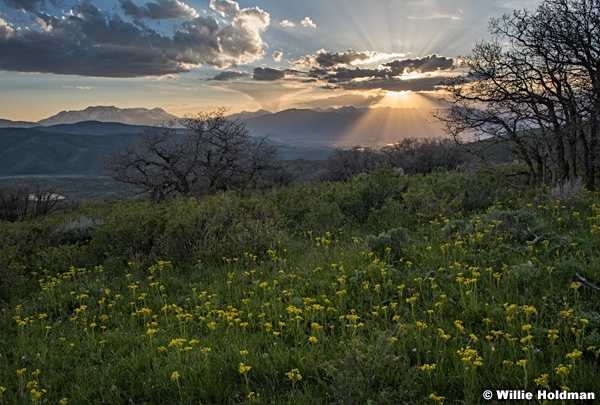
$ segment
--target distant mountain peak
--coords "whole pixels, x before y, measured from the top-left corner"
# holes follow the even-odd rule
[[[228,116],[229,118],[234,119],[247,119],[259,117],[264,115],[268,115],[273,113],[271,112],[263,109],[259,109],[259,110],[253,112],[249,111],[244,111],[237,113],[232,114]]]
[[[38,124],[46,126],[64,124],[71,124],[86,121],[113,122],[135,125],[156,125],[178,118],[168,113],[161,108],[145,109],[147,108],[120,108],[113,106],[90,106],[82,110],[78,110],[62,111],[51,117],[39,121]]]

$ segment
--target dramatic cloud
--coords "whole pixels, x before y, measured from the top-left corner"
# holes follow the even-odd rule
[[[454,68],[454,62],[453,58],[439,57],[436,54],[419,59],[411,59],[397,60],[384,64],[384,66],[391,68],[395,75],[401,74],[405,72],[418,72],[422,73],[427,72],[431,72],[439,70],[446,70]]]
[[[248,77],[249,75],[248,73],[239,71],[223,71],[218,74],[213,78],[207,80],[226,81],[244,77]]]
[[[235,17],[240,11],[239,5],[237,2],[229,0],[210,0],[210,7],[225,16]]]
[[[268,26],[270,21],[269,14],[256,7],[243,9],[234,17],[232,24],[221,29],[218,36],[218,40],[223,52],[233,57],[224,65],[247,64],[263,56],[264,52],[263,49],[264,43],[260,35]],[[224,58],[226,62],[228,58]]]
[[[194,18],[198,16],[197,11],[191,7],[177,0],[158,0],[155,3],[149,2],[142,7],[137,6],[132,0],[119,0],[122,8],[125,14],[137,19],[150,19],[154,20],[169,19],[183,19]]]
[[[333,53],[322,50],[315,55],[302,57],[296,64],[314,67],[307,72],[308,76],[328,85],[322,88],[341,88],[353,90],[366,90],[423,91],[434,90],[439,84],[442,79],[438,74],[443,71],[448,71],[454,68],[454,59],[434,55],[413,59],[398,59],[382,64],[374,68],[348,67],[353,64],[377,60],[385,56],[370,52],[356,52],[350,51],[343,53]]]
[[[353,63],[353,62],[369,60],[373,55],[369,52],[355,52],[350,50],[342,53],[332,53],[322,49],[318,51],[316,55],[310,55],[301,57],[297,63],[303,65],[327,68],[339,65],[345,65]]]
[[[433,91],[437,89],[443,79],[437,76],[427,76],[410,79],[405,79],[375,78],[371,80],[355,81],[340,83],[338,86],[347,90],[383,90],[399,92],[404,91],[420,92]]]
[[[4,3],[8,6],[15,9],[20,10],[31,11],[35,11],[39,9],[41,4],[45,4],[45,0],[4,0]]]
[[[4,20],[0,17],[0,40],[8,39],[12,35],[14,31],[12,27]]]
[[[270,68],[263,68],[259,67],[254,69],[253,74],[253,79],[257,81],[274,81],[282,79],[286,77],[286,71],[279,70]]]
[[[315,55],[309,55],[301,57],[295,64],[308,66],[319,69],[326,69],[355,64],[370,63],[393,56],[403,55],[405,54],[379,54],[375,52],[357,52],[350,50],[346,52],[338,53],[332,53],[322,49],[318,51]],[[450,69],[454,68],[454,60],[442,56],[432,55],[418,59],[398,59],[382,64],[383,68],[389,70],[391,74],[396,75],[402,74],[406,71],[411,72],[427,72]]]
[[[169,36],[144,24],[126,21],[119,15],[102,11],[86,0],[82,0],[70,13],[59,17],[38,11],[29,13],[29,17],[38,24],[20,30],[5,20],[0,21],[0,70],[27,72],[36,72],[104,77],[126,77],[159,76],[187,72],[193,67],[207,64],[221,68],[253,62],[264,55],[262,33],[270,23],[269,14],[258,8],[236,9],[237,3],[226,0],[216,0],[210,3],[215,9],[235,13],[227,22],[220,22],[212,16],[189,18],[196,11],[179,1],[159,0],[134,9],[128,0],[121,0],[122,7],[134,18],[162,19],[185,15],[186,19],[180,23],[180,28]]]

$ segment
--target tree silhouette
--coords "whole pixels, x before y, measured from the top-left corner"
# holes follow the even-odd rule
[[[273,182],[282,168],[277,149],[267,144],[267,137],[255,138],[250,135],[244,124],[226,117],[224,108],[210,113],[202,113],[148,129],[140,134],[137,144],[129,144],[118,152],[108,157],[105,165],[115,180],[134,185],[153,200],[158,201],[171,196],[181,196],[198,195],[241,186],[246,183],[255,185],[259,182]]]
[[[525,164],[532,185],[577,181],[582,172],[588,188],[594,189],[595,183],[600,125],[600,19],[600,0],[546,0],[535,11],[519,10],[490,21],[491,41],[478,42],[471,53],[464,58],[463,65],[469,72],[468,76],[449,81],[444,87],[447,91],[445,98],[452,106],[447,111],[436,115],[445,124],[447,132],[460,142],[482,139],[507,145]]]

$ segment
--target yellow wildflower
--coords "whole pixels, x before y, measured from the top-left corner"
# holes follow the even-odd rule
[[[460,320],[455,320],[454,323],[455,327],[460,331],[462,332],[464,330],[464,326],[462,321]]]
[[[294,381],[298,381],[302,380],[302,376],[299,371],[299,369],[295,368],[290,371],[285,373],[288,378],[289,379],[294,382]]]
[[[556,374],[559,375],[565,375],[569,373],[572,367],[571,363],[567,366],[561,364],[555,368]]]
[[[583,352],[577,349],[575,349],[570,353],[566,354],[566,358],[573,359],[581,357],[582,353]]]
[[[436,403],[442,404],[443,402],[446,398],[442,396],[437,396],[436,394],[432,393],[429,396],[429,398],[433,400]]]
[[[542,374],[539,378],[537,378],[534,380],[537,386],[544,386],[548,384],[548,374],[544,373],[546,374]]]
[[[245,363],[239,363],[238,370],[240,374],[244,374],[248,373],[251,369],[253,367],[243,364]]]

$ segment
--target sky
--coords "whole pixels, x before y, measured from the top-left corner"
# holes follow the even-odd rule
[[[489,20],[516,9],[535,8],[538,0],[170,0],[0,0],[0,119],[37,121],[65,110],[80,110],[88,106],[113,105],[121,108],[158,107],[178,116],[226,107],[231,112],[266,110],[274,112],[290,108],[386,107],[431,109],[439,105],[436,87],[443,78],[464,73],[455,67],[461,56],[468,54],[478,40],[490,39],[487,30]]]

